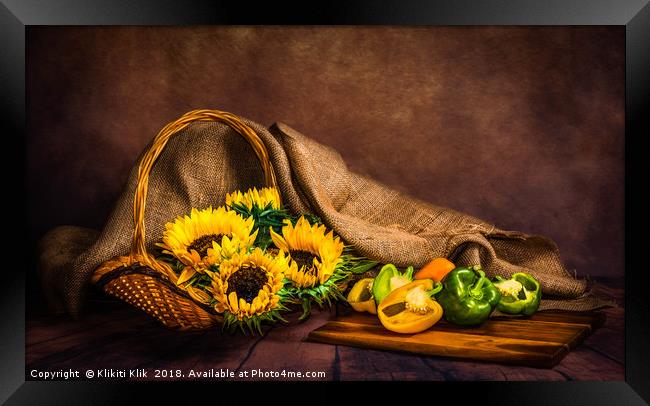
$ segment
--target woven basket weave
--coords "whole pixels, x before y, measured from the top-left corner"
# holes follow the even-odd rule
[[[263,169],[266,186],[277,187],[275,174],[266,148],[259,136],[238,117],[230,113],[214,110],[195,110],[185,114],[160,130],[143,156],[139,165],[136,191],[134,197],[133,209],[134,227],[130,252],[128,256],[121,256],[102,263],[94,272],[91,281],[105,292],[118,298],[144,311],[170,329],[187,330],[195,330],[206,329],[222,322],[222,317],[210,307],[201,302],[201,291],[185,290],[176,286],[177,276],[168,264],[157,260],[147,252],[145,244],[145,225],[144,218],[150,173],[157,159],[171,137],[195,121],[214,121],[223,123],[231,127],[248,141],[256,154]]]

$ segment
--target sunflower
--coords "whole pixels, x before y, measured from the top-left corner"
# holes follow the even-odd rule
[[[335,237],[332,231],[328,232],[323,224],[312,224],[302,215],[296,222],[294,227],[290,220],[286,220],[281,235],[271,229],[271,236],[274,243],[281,252],[287,252],[290,258],[289,265],[289,270],[286,274],[285,286],[282,293],[289,301],[302,304],[303,310],[301,321],[310,315],[312,298],[321,306],[326,302],[331,305],[331,299],[336,300],[342,299],[340,286],[350,274],[353,266],[352,257],[344,253],[344,245],[339,237]]]
[[[281,251],[275,258],[266,254],[259,248],[255,248],[250,254],[235,254],[229,259],[224,260],[219,266],[219,273],[208,271],[213,279],[211,291],[216,301],[214,307],[217,312],[224,313],[224,327],[226,328],[236,325],[243,329],[244,323],[252,332],[254,328],[261,333],[261,322],[265,320],[271,321],[284,320],[278,312],[285,309],[281,302],[281,296],[277,293],[282,289],[284,275],[288,270],[288,259]]]
[[[162,243],[156,244],[163,249],[163,254],[170,254],[184,265],[182,272],[178,279],[177,284],[179,285],[189,280],[197,273],[203,273],[210,266],[241,251],[245,251],[254,244],[258,232],[253,232],[254,224],[254,219],[246,219],[234,212],[228,211],[222,206],[217,209],[210,207],[201,211],[193,208],[189,216],[179,217],[173,222],[166,223]]]
[[[281,202],[278,190],[274,187],[265,187],[258,190],[255,188],[247,190],[244,194],[238,190],[226,195],[226,205],[230,207],[236,205],[246,207],[249,211],[255,206],[262,209],[270,208],[277,210],[281,209]]]
[[[270,235],[270,229],[274,228],[279,231],[284,224],[284,220],[290,218],[289,213],[283,209],[280,199],[280,195],[277,187],[258,189],[254,188],[250,189],[243,193],[239,190],[226,195],[226,207],[231,210],[239,214],[244,218],[253,218],[255,225],[255,229],[258,233],[255,245],[264,249],[269,246],[272,242]]]
[[[311,224],[301,215],[294,227],[289,220],[282,229],[282,235],[278,234],[271,230],[271,237],[276,246],[281,250],[290,254],[290,270],[287,276],[297,288],[310,288],[316,285],[325,283],[334,273],[337,266],[342,260],[344,245],[338,237],[334,237],[331,230],[328,234],[324,225]]]

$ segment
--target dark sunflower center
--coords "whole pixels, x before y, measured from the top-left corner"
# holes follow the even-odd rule
[[[279,249],[277,248],[267,248],[266,251],[269,254],[274,257],[278,255],[279,251]]]
[[[206,235],[200,237],[196,239],[189,245],[188,250],[189,251],[193,249],[197,251],[201,257],[206,257],[208,248],[212,248],[212,242],[215,241],[220,244],[223,236],[223,234],[210,234]]]
[[[263,270],[253,265],[249,266],[251,267],[241,268],[233,273],[228,279],[228,288],[225,295],[229,295],[232,291],[236,292],[238,298],[243,298],[247,303],[252,303],[253,299],[257,296],[259,292],[268,281],[267,273]]]
[[[295,261],[298,266],[298,270],[305,266],[306,270],[310,270],[312,267],[314,258],[317,258],[317,256],[308,251],[300,250],[291,250],[290,255],[293,261]]]

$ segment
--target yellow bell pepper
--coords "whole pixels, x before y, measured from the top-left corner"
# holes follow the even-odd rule
[[[436,283],[434,288],[434,281],[427,279],[414,281],[391,292],[380,304],[378,310],[379,319],[385,328],[394,332],[411,334],[421,332],[428,329],[441,319],[443,312],[442,307],[431,297],[443,288],[440,283]]]
[[[348,293],[347,300],[354,310],[358,312],[368,312],[372,314],[377,314],[376,304],[372,292],[373,278],[365,278],[358,281]]]

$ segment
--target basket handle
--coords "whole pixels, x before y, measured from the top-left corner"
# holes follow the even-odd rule
[[[236,115],[218,110],[203,110],[190,111],[162,128],[153,140],[149,148],[143,156],[139,164],[136,190],[134,196],[133,212],[134,226],[131,249],[129,256],[131,261],[145,261],[149,265],[155,267],[155,260],[147,254],[145,243],[145,211],[150,171],[171,137],[176,133],[184,129],[191,123],[197,121],[214,121],[226,124],[235,130],[249,142],[261,164],[264,174],[266,186],[271,187],[277,187],[276,177],[269,157],[268,150],[258,135]]]

